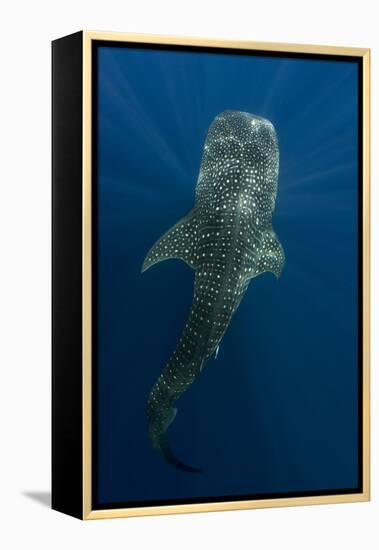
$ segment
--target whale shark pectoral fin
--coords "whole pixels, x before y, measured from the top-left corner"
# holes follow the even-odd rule
[[[153,265],[161,261],[169,259],[181,259],[194,269],[196,269],[196,256],[195,251],[197,240],[197,211],[194,209],[177,223],[158,240],[152,247],[147,254],[143,264],[142,273]]]
[[[258,260],[252,268],[247,277],[249,279],[257,276],[265,272],[270,272],[274,274],[278,280],[283,270],[285,262],[285,256],[283,248],[273,229],[268,229],[263,238],[261,252]]]

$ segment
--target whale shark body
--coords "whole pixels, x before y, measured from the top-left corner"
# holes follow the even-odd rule
[[[272,216],[275,206],[279,166],[279,147],[274,127],[268,120],[248,113],[236,111],[226,111],[215,117],[209,128],[204,148],[197,185],[194,208],[155,243],[146,256],[142,271],[163,260],[174,258],[183,259],[195,272],[193,300],[189,316],[178,344],[151,391],[146,408],[151,443],[166,461],[179,469],[191,472],[201,471],[186,464],[176,457],[167,442],[166,432],[176,415],[175,403],[199,375],[210,357],[217,354],[220,343],[247,289],[251,279],[266,271],[271,272],[278,278],[282,271],[285,259],[283,249],[272,227]]]

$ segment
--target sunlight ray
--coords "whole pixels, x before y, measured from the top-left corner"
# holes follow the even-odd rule
[[[284,58],[279,65],[275,75],[272,79],[272,83],[269,89],[266,94],[265,99],[261,107],[261,112],[262,116],[268,116],[270,112],[270,108],[274,98],[277,93],[280,89],[283,84],[283,78],[287,71],[290,65],[290,60]]]
[[[334,140],[327,140],[319,145],[318,147],[309,148],[302,157],[302,163],[305,165],[309,163],[312,159],[318,156],[322,157],[322,154],[326,152],[330,153],[330,149],[338,149],[338,154],[345,154],[356,147],[355,133],[353,131],[346,133],[338,134]]]
[[[338,173],[345,171],[347,172],[352,169],[356,168],[357,164],[355,161],[350,163],[345,163],[338,165],[332,167],[325,170],[314,172],[298,179],[293,183],[286,185],[286,193],[296,188],[303,186],[304,183],[318,183],[318,180],[323,179]]]
[[[292,118],[288,118],[288,123],[285,129],[289,127],[295,126],[299,124],[303,124],[307,117],[321,104],[327,99],[334,94],[336,90],[345,84],[345,82],[351,79],[354,69],[347,70],[344,75],[330,83],[324,88],[324,93],[321,93],[311,96],[311,100],[306,101],[298,103],[304,107],[297,110]]]
[[[158,61],[161,71],[164,75],[162,80],[166,83],[168,101],[171,106],[177,128],[177,132],[175,132],[175,136],[179,140],[185,155],[185,161],[183,161],[187,166],[191,166],[192,161],[191,157],[192,153],[190,149],[188,140],[185,139],[186,133],[186,124],[183,113],[179,108],[179,104],[176,96],[177,82],[173,80],[173,75],[172,71],[165,61],[158,57]],[[184,74],[184,69],[180,77],[182,78]],[[178,78],[177,73],[176,76]]]
[[[142,100],[133,88],[132,82],[128,81],[120,66],[114,60],[110,59],[108,61],[118,79],[107,80],[104,84],[107,86],[108,90],[112,90],[112,95],[120,104],[119,112],[121,117],[126,118],[126,110],[120,107],[128,102],[128,113],[133,112],[135,119],[134,129],[145,142],[147,147],[149,147],[153,152],[159,150],[162,161],[166,159],[178,174],[180,180],[187,175],[186,171],[179,159],[170,145],[156,126],[152,118],[144,105]]]

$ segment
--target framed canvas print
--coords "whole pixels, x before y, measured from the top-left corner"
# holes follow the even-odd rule
[[[228,41],[95,32],[85,31],[53,41],[53,508],[82,519],[360,501],[369,500],[369,49]]]

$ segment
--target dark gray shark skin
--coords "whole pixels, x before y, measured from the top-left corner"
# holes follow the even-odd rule
[[[192,472],[201,471],[182,462],[174,455],[167,443],[166,432],[176,415],[175,403],[200,374],[207,360],[215,353],[247,289],[251,279],[266,271],[280,277],[285,261],[283,249],[272,227],[272,216],[276,200],[279,164],[279,147],[274,127],[268,120],[248,113],[236,111],[226,111],[216,116],[208,130],[196,190],[195,207],[156,242],[147,255],[143,264],[142,273],[156,263],[167,259],[180,258],[195,270],[193,302],[188,319],[176,348],[152,389],[148,400],[146,412],[149,424],[149,434],[153,446],[166,461],[179,469]]]

